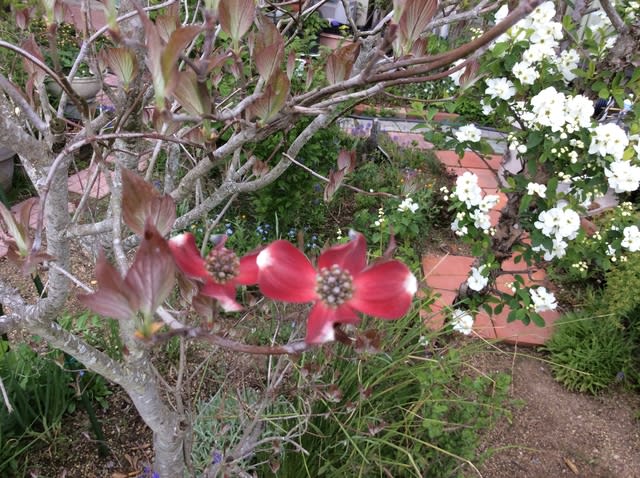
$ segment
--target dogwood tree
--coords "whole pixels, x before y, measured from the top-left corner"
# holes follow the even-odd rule
[[[297,353],[334,339],[348,340],[340,324],[359,324],[359,312],[391,320],[406,314],[418,285],[405,264],[387,258],[367,265],[365,238],[354,232],[349,243],[326,249],[315,267],[289,243],[280,240],[241,258],[219,238],[207,256],[200,255],[194,236],[180,231],[241,195],[257,190],[277,180],[295,161],[302,147],[318,132],[358,103],[392,86],[433,81],[462,72],[457,81],[464,85],[486,83],[486,105],[500,116],[517,115],[510,101],[522,87],[502,73],[514,64],[501,65],[500,75],[478,79],[478,67],[488,57],[500,59],[500,49],[519,44],[504,35],[543,2],[536,0],[516,2],[475,38],[440,54],[428,53],[428,41],[442,26],[490,17],[501,5],[496,2],[438,2],[434,0],[391,1],[378,22],[364,32],[350,19],[354,42],[316,57],[305,57],[302,78],[296,75],[298,53],[290,46],[306,20],[323,2],[302,1],[302,11],[287,14],[275,25],[254,0],[212,0],[196,5],[171,1],[145,7],[127,0],[106,4],[107,25],[97,31],[84,31],[74,67],[65,76],[57,59],[55,36],[63,10],[60,2],[45,2],[40,9],[12,9],[12,15],[19,26],[38,16],[45,21],[49,64],[39,43],[27,35],[19,45],[0,39],[0,46],[21,56],[26,74],[22,82],[0,75],[0,144],[13,148],[37,190],[41,207],[35,231],[28,229],[29,210],[14,214],[2,209],[3,234],[10,247],[10,256],[28,273],[46,267],[47,296],[30,301],[0,277],[0,297],[6,313],[0,319],[0,332],[22,327],[72,356],[88,368],[124,388],[154,436],[155,470],[162,477],[183,475],[190,422],[184,407],[180,376],[172,386],[159,376],[150,357],[154,344],[175,335],[237,352],[274,355]],[[233,312],[241,308],[235,288],[256,283],[264,295],[283,302],[313,303],[304,341],[264,347],[246,344],[218,335],[209,328],[217,307]],[[73,284],[85,288],[80,302],[103,316],[116,318],[127,354],[117,361],[60,327],[55,319],[67,304]],[[108,211],[88,221],[68,211],[67,177],[73,154],[87,145],[92,148],[93,162],[108,179],[110,193]],[[473,230],[491,232],[483,216],[496,200],[476,194],[473,178],[466,177],[453,194],[460,213],[454,230],[464,235]],[[117,86],[101,85],[114,107],[94,111],[70,86],[79,64],[87,59],[97,73],[108,71],[117,78]],[[537,218],[542,236],[534,238],[540,252],[550,253],[575,232],[574,218],[564,204],[544,209],[547,216],[563,215],[558,229],[545,216]],[[521,205],[529,196],[513,190],[513,200],[487,244],[499,260],[512,253]],[[96,252],[97,291],[85,286],[74,275],[70,262],[71,242],[81,242]],[[611,59],[604,49],[598,60],[620,67],[635,50],[622,48],[637,34],[607,2],[599,2],[619,35],[620,48]],[[255,441],[255,425],[246,429],[240,444],[222,460],[214,460],[208,473],[237,472],[240,460],[251,454]],[[534,85],[522,97],[538,95],[538,103],[524,104],[518,112],[537,114],[519,132],[550,127],[539,110],[548,107]],[[325,197],[329,200],[354,165],[342,154],[327,182]],[[166,302],[178,284],[182,303],[202,317],[199,325],[185,319],[184,310],[170,309]],[[82,125],[73,135],[65,134],[64,103],[73,103],[80,113]],[[524,86],[536,81],[535,58],[512,70]],[[481,261],[474,270],[468,286],[481,291],[487,283],[487,261]],[[57,108],[51,108],[44,84],[46,78],[59,84],[64,93]],[[257,157],[254,145],[275,136],[281,139],[268,157]],[[577,1],[564,26],[569,32],[587,6]],[[556,64],[560,74],[573,71],[574,55],[566,52]],[[472,127],[460,129],[456,138],[469,147],[478,137]],[[553,304],[544,290],[531,292],[538,309]],[[555,51],[559,45],[538,41],[531,54]],[[610,144],[604,138],[590,153],[605,157]],[[626,164],[610,165],[609,177],[624,176]],[[198,193],[213,176],[216,185],[205,198]],[[523,28],[527,42],[540,33],[528,23]],[[555,201],[555,186],[551,181],[546,188],[548,201]],[[100,38],[108,38],[111,45],[95,51]],[[555,27],[543,38],[559,40]],[[178,216],[175,203],[190,204]],[[577,127],[584,128],[582,116],[576,112]],[[530,186],[533,193],[544,194],[541,186]],[[140,154],[148,149],[152,154],[143,162]],[[158,159],[161,152],[167,157],[161,168]],[[548,183],[548,174],[535,184]]]

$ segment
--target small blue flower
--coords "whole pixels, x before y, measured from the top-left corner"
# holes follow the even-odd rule
[[[221,453],[215,450],[212,453],[212,464],[216,464],[221,463],[223,457]]]

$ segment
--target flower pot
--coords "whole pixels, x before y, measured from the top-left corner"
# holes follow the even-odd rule
[[[89,76],[87,77],[75,77],[71,82],[71,87],[77,95],[86,100],[94,98],[101,89],[101,84],[99,78],[96,76]],[[62,89],[56,82],[49,80],[46,84],[47,90],[50,94],[58,96],[61,95]]]
[[[341,46],[348,44],[353,43],[353,40],[346,38],[342,36],[331,33],[325,32],[319,32],[319,44],[334,50]]]
[[[4,192],[8,192],[11,188],[13,178],[14,170],[14,166],[15,152],[7,147],[0,146],[0,187]]]

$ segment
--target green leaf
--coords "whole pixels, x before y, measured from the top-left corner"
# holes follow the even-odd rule
[[[545,322],[544,318],[539,314],[535,312],[529,313],[529,317],[535,325],[539,327],[543,327],[546,325]]]
[[[526,145],[528,150],[530,150],[541,144],[544,138],[544,136],[542,132],[536,131],[535,132],[531,132],[528,137],[527,145]]]
[[[607,99],[610,97],[610,93],[608,89],[609,88],[603,87],[605,88],[601,88],[598,93],[599,98],[603,99]]]

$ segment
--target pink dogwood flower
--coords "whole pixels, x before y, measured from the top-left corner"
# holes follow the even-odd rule
[[[390,260],[366,266],[366,240],[362,234],[354,233],[349,243],[332,247],[320,255],[316,270],[305,255],[287,241],[281,240],[275,241],[259,253],[257,259],[259,287],[265,296],[287,302],[300,303],[313,302],[307,325],[306,343],[317,344],[335,340],[334,326],[341,323],[358,324],[360,320],[358,312],[386,319],[398,319],[407,312],[417,289],[417,280],[405,264],[396,260]]]
[[[256,262],[257,252],[248,254],[240,258],[231,250],[224,247],[226,236],[222,236],[220,240],[204,259],[197,248],[194,236],[190,233],[184,233],[172,238],[168,241],[171,252],[178,267],[186,277],[204,282],[199,292],[203,295],[217,299],[225,311],[237,311],[242,310],[242,306],[236,301],[236,286],[241,285],[249,285],[257,283],[258,273]]]

